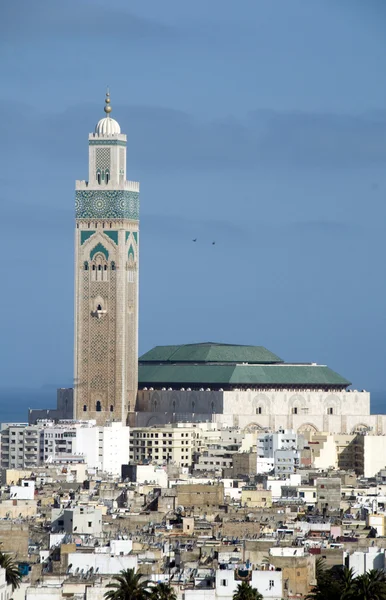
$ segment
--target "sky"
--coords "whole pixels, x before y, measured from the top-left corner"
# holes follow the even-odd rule
[[[113,114],[128,137],[128,179],[141,181],[140,329],[138,346],[141,354],[156,345],[211,341],[265,346],[285,360],[325,363],[351,381],[355,389],[386,390],[386,235],[386,3],[382,0],[198,0],[190,3],[179,0],[13,0],[3,5],[0,23],[0,192],[3,256],[0,269],[1,344],[0,387],[5,389],[71,385],[73,373],[74,180],[87,178],[88,136],[102,116],[106,86],[110,87]]]

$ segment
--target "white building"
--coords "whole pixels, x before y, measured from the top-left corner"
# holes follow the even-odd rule
[[[345,554],[348,559],[348,567],[354,569],[354,576],[362,575],[369,571],[374,569],[377,570],[384,571],[385,567],[385,548],[369,547],[367,552],[363,551],[356,551],[351,554],[347,553]]]
[[[250,585],[258,590],[262,594],[264,599],[276,600],[280,600],[283,596],[282,575],[282,571],[270,571],[252,570],[251,575]],[[232,569],[216,570],[216,581],[215,596],[216,600],[232,600],[233,595],[236,591],[238,586],[242,581],[235,579],[236,570]]]
[[[300,454],[299,447],[303,447],[304,443],[303,437],[299,435],[292,430],[284,430],[280,429],[277,433],[267,433],[258,435],[256,444],[257,452],[257,473],[265,473],[273,467],[276,475],[288,476],[296,471],[300,464]]]
[[[79,505],[74,507],[65,509],[59,508],[53,508],[51,517],[52,529],[59,532],[63,531],[66,533],[80,535],[89,535],[99,537],[102,532],[102,510],[88,505]]]
[[[70,573],[74,575],[85,575],[88,573],[97,573],[101,575],[114,575],[123,570],[133,568],[136,572],[138,562],[137,555],[131,555],[132,545],[132,540],[112,540],[109,547],[105,547],[95,548],[93,552],[83,552],[69,553],[68,561],[71,566]]]
[[[57,423],[46,421],[38,421],[36,425],[10,426],[1,433],[2,463],[2,468],[31,468],[50,463],[65,464],[84,462],[88,467],[112,475],[119,476],[121,472],[121,465],[129,463],[130,447],[129,427],[124,426],[121,422],[110,422],[102,426],[97,426],[95,420],[83,421],[61,421]]]
[[[191,425],[182,423],[175,423],[170,425],[135,428],[130,428],[130,460],[138,463],[147,461],[162,464],[169,462],[174,463],[182,467],[190,467],[192,463],[197,441],[199,437],[199,430]]]

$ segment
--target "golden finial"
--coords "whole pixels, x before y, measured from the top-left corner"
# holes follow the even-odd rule
[[[105,100],[105,104],[104,111],[108,117],[110,112],[111,114],[112,108],[110,105],[110,99],[109,88],[107,88],[106,96]]]

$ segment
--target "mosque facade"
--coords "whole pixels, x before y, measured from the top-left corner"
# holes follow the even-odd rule
[[[223,426],[276,431],[280,428],[337,433],[371,430],[375,433],[386,433],[386,415],[370,415],[370,396],[368,392],[349,389],[351,383],[325,365],[286,363],[279,357],[261,346],[242,346],[212,343],[157,347],[138,358],[139,183],[126,180],[126,152],[127,138],[111,115],[110,97],[107,92],[104,109],[106,116],[100,120],[89,137],[89,181],[76,181],[75,284],[74,419],[95,419],[99,426],[113,420],[134,426],[146,426],[166,423],[210,421]]]
[[[94,133],[89,134],[89,172],[88,181],[76,181],[75,273],[74,419],[96,419],[98,425],[112,420],[126,423],[128,413],[135,405],[137,389],[138,342],[138,271],[139,249],[139,183],[126,180],[126,156],[127,136],[121,132],[118,122],[111,117],[110,96],[107,92],[104,111],[107,115],[97,123]]]

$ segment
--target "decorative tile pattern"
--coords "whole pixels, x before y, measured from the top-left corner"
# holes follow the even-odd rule
[[[95,165],[96,169],[104,170],[106,169],[110,169],[111,161],[111,149],[108,147],[103,147],[101,148],[96,148],[95,151]]]
[[[109,254],[108,250],[100,243],[99,243],[91,250],[90,255],[90,260],[92,260],[97,253],[103,253],[106,259],[107,260],[108,260]]]
[[[103,191],[95,190],[76,190],[76,219],[82,219],[121,218],[135,220],[139,220],[139,193],[125,190],[108,190]]]
[[[117,246],[118,244],[118,231],[116,230],[110,230],[106,231],[103,231],[103,233],[109,237]]]
[[[89,145],[92,146],[126,146],[127,144],[125,141],[121,140],[116,140],[110,139],[112,140],[105,140],[100,139],[96,140],[89,140]]]
[[[81,231],[80,234],[80,239],[81,245],[82,245],[97,231],[93,230],[89,230],[85,231]]]

